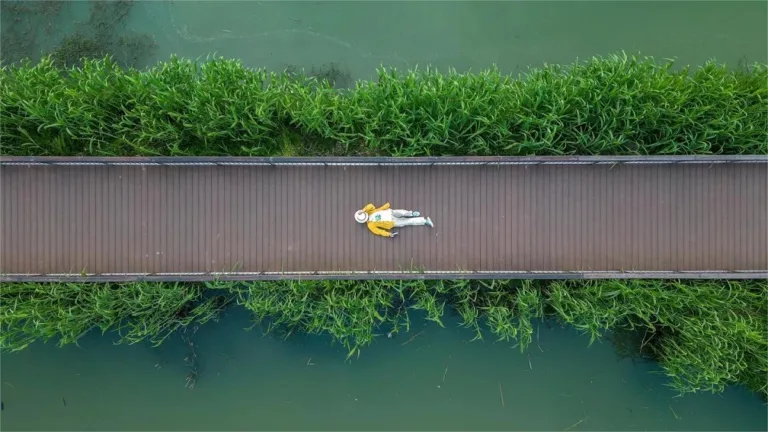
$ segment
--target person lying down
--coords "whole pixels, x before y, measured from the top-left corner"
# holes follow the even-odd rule
[[[425,226],[434,227],[432,220],[428,217],[421,217],[420,212],[407,210],[394,209],[390,209],[390,203],[386,203],[377,209],[373,204],[368,204],[360,210],[356,211],[354,216],[356,221],[361,224],[366,223],[369,230],[375,235],[392,238],[399,234],[397,232],[390,232],[391,228],[409,226]]]

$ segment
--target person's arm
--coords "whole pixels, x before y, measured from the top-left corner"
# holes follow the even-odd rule
[[[398,233],[390,233],[388,230],[392,228],[394,224],[388,223],[368,223],[367,225],[370,231],[374,234],[379,236],[388,237],[394,237]]]

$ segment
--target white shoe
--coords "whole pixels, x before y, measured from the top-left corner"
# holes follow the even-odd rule
[[[433,222],[432,222],[431,218],[427,217],[426,220],[426,225],[427,225],[433,228],[434,226]]]
[[[418,211],[413,211],[412,213],[413,217],[418,217],[420,216],[420,212]]]

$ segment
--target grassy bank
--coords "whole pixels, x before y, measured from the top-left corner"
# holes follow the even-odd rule
[[[592,282],[470,281],[425,282],[381,281],[324,281],[193,284],[140,283],[134,284],[4,284],[0,293],[0,344],[4,350],[20,349],[37,340],[57,340],[62,344],[72,343],[92,328],[104,332],[115,330],[120,342],[131,343],[147,340],[159,344],[175,330],[214,319],[225,307],[245,306],[267,329],[289,335],[293,332],[326,333],[349,349],[350,357],[382,335],[409,331],[412,312],[419,311],[440,326],[444,314],[459,314],[465,327],[479,338],[489,337],[514,343],[524,350],[535,337],[534,319],[555,319],[578,328],[597,340],[609,331],[632,336],[624,341],[629,355],[650,357],[659,361],[674,387],[682,392],[722,390],[728,384],[743,384],[767,398],[768,392],[768,281],[727,282],[715,281],[674,282],[609,280]]]
[[[3,155],[253,155],[392,155],[401,156],[436,155],[683,154],[767,154],[768,68],[764,64],[734,71],[713,62],[696,69],[672,69],[671,63],[619,55],[563,66],[547,66],[517,77],[490,70],[478,73],[380,71],[377,81],[358,83],[354,89],[338,90],[311,78],[244,68],[238,61],[218,59],[200,64],[173,58],[146,71],[124,70],[110,60],[87,61],[80,69],[59,67],[49,58],[37,64],[2,68],[0,75],[0,137]]]

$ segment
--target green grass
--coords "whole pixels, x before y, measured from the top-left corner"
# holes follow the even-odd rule
[[[74,343],[90,329],[117,330],[119,342],[134,343],[146,340],[159,344],[174,330],[215,319],[224,306],[238,304],[251,312],[256,322],[264,322],[267,331],[278,331],[286,337],[295,332],[329,335],[349,350],[349,356],[356,356],[379,335],[409,331],[414,310],[443,327],[442,317],[449,312],[461,317],[462,325],[475,334],[475,340],[490,336],[517,345],[522,351],[530,345],[534,336],[533,319],[554,319],[587,333],[593,341],[612,331],[640,334],[630,351],[656,358],[670,379],[670,385],[681,392],[722,391],[725,385],[741,384],[768,398],[768,281],[725,282],[721,281],[603,281],[526,281],[298,281],[190,284],[146,283],[106,284],[48,284],[22,283],[4,284],[0,293],[0,346],[5,350],[18,350],[37,340],[58,340],[60,344]]]
[[[109,59],[85,61],[81,68],[64,68],[47,58],[36,64],[3,67],[0,73],[0,137],[3,155],[96,155],[119,156],[150,155],[243,155],[247,156],[308,155],[382,155],[407,156],[432,155],[691,154],[768,154],[768,66],[759,64],[734,71],[712,62],[698,68],[673,69],[672,63],[646,58],[617,55],[564,66],[550,65],[518,77],[504,75],[494,69],[476,73],[380,70],[376,81],[359,82],[352,90],[335,90],[330,83],[291,74],[248,69],[235,60],[215,59],[201,63],[174,58],[143,71],[125,70]]]

